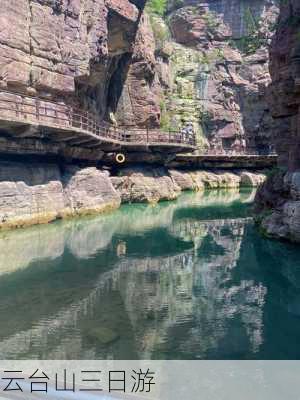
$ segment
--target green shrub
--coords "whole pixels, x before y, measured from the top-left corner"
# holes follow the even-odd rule
[[[167,5],[167,0],[149,0],[147,3],[147,10],[151,12],[150,13],[156,14],[162,16],[166,13]]]

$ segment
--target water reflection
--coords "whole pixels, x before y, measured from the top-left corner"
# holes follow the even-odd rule
[[[168,202],[155,206],[137,205],[125,206],[113,214],[91,218],[86,218],[0,234],[0,357],[6,358],[86,358],[186,358],[297,358],[300,353],[294,346],[296,340],[295,335],[300,329],[300,298],[299,251],[295,246],[264,240],[258,235],[251,220],[249,206],[253,198],[253,192],[225,191],[212,191],[205,193],[184,194],[175,202]]]

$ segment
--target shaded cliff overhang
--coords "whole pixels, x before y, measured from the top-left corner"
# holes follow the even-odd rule
[[[127,0],[107,0],[106,5],[109,10],[114,12],[121,17],[125,19],[134,23],[138,22],[139,14],[139,9],[132,3]]]

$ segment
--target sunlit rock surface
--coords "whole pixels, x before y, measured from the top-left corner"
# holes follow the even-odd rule
[[[169,175],[167,170],[163,168],[152,168],[130,168],[120,171],[120,176],[111,178],[114,186],[121,194],[122,200],[124,202],[145,202],[154,203],[160,200],[173,200],[177,198],[181,191],[180,187],[173,181]]]
[[[221,149],[244,147],[242,139],[246,141],[248,147],[264,152],[269,151],[272,132],[276,122],[272,120],[266,97],[266,89],[270,82],[270,77],[268,68],[269,60],[268,48],[278,14],[278,1],[260,0],[202,1],[197,3],[187,0],[177,2],[170,0],[168,4],[168,12],[165,21],[156,16],[152,23],[156,39],[157,72],[164,95],[161,102],[162,124],[175,130],[178,125],[183,125],[187,122],[192,122],[198,134],[199,147],[203,146]]]
[[[84,214],[101,212],[120,207],[120,197],[113,187],[107,174],[95,168],[68,168],[63,172],[54,164],[29,164],[6,162],[2,162],[0,176],[0,227],[19,227],[50,222],[59,218]]]
[[[191,170],[181,170],[151,167],[133,168],[120,169],[119,175],[110,177],[116,190],[121,193],[122,202],[146,202],[153,203],[164,200],[175,200],[183,190],[191,190],[202,191],[205,189],[229,189],[238,188],[243,186],[256,187],[263,183],[265,175],[260,173],[234,172],[218,171],[214,172]]]
[[[56,164],[9,162],[2,161],[0,171],[0,228],[11,228],[37,224],[48,223],[57,219],[87,214],[94,214],[114,210],[119,207],[121,203],[155,203],[166,200],[176,200],[181,193],[186,190],[202,191],[206,188],[213,189],[221,189],[238,188],[242,186],[257,186],[263,179],[263,175],[256,173],[230,173],[223,171],[216,172],[171,170],[161,167],[130,167],[121,169],[117,175],[111,176],[108,171],[93,167],[79,167],[68,165],[62,165],[60,169]]]

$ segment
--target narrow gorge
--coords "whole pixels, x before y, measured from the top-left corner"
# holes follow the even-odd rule
[[[264,181],[264,169],[274,165],[275,159],[271,136],[277,121],[272,118],[266,98],[266,89],[270,82],[268,70],[268,47],[275,27],[279,9],[277,1],[261,0],[200,1],[196,4],[188,0],[180,2],[151,0],[145,5],[144,1],[112,0],[50,0],[2,0],[0,42],[0,172],[0,219],[2,228],[47,222],[68,216],[101,212],[119,207],[121,202],[157,201],[177,198],[181,190],[223,187],[257,186]],[[186,131],[195,136],[194,148],[186,148],[182,145],[163,145],[164,141],[186,140]],[[137,137],[135,145],[117,146],[113,134],[124,141]],[[95,137],[95,126],[104,134],[109,136],[109,143]],[[127,161],[121,165],[114,160],[119,153]],[[91,137],[78,132],[77,126],[91,133]]]

